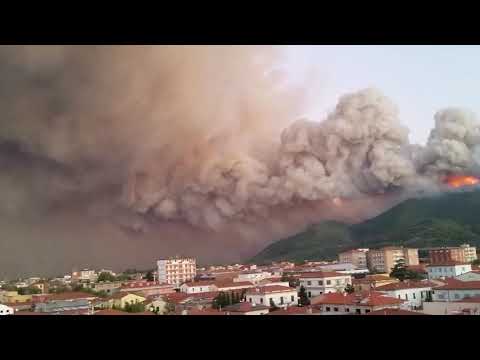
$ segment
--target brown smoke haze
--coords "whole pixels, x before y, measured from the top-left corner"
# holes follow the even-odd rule
[[[480,133],[474,115],[458,109],[447,109],[435,114],[436,126],[426,147],[408,144],[408,129],[402,126],[396,106],[377,90],[368,89],[343,96],[327,119],[298,120],[311,96],[307,85],[299,89],[289,85],[281,69],[283,52],[277,47],[255,46],[0,46],[0,194],[3,200],[0,204],[0,276],[34,273],[55,273],[70,270],[72,266],[151,267],[157,258],[176,254],[195,255],[202,261],[238,261],[253,254],[271,241],[303,229],[306,225],[328,219],[355,222],[374,216],[405,198],[441,190],[443,177],[451,173],[478,173]]]

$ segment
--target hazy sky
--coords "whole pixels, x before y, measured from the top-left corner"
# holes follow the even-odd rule
[[[312,78],[315,74],[315,83],[318,84],[315,90],[315,99],[316,109],[309,110],[308,114],[318,117],[332,109],[341,94],[371,86],[380,89],[398,105],[402,122],[410,128],[410,141],[424,143],[433,124],[433,116],[436,111],[445,107],[456,106],[467,108],[480,114],[480,102],[478,96],[480,81],[480,46],[292,46],[288,48],[290,59],[290,69],[298,79]]]

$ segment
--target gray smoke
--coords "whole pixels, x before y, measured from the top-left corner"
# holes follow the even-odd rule
[[[479,170],[480,146],[479,127],[473,114],[459,109],[447,109],[437,113],[435,127],[426,146],[409,144],[408,129],[402,126],[396,106],[376,89],[367,89],[341,97],[335,109],[326,119],[298,120],[307,104],[303,100],[313,98],[306,87],[293,87],[286,82],[281,69],[282,59],[281,49],[261,46],[0,46],[0,171],[1,220],[6,231],[0,245],[3,254],[24,254],[32,246],[37,255],[47,247],[45,258],[59,261],[68,249],[76,249],[68,263],[92,258],[92,252],[101,261],[120,264],[120,256],[109,252],[111,248],[129,256],[137,249],[139,263],[154,258],[171,252],[192,251],[216,258],[208,250],[220,242],[226,247],[224,259],[252,253],[268,241],[297,231],[309,223],[330,219],[354,222],[375,215],[405,198],[443,190],[443,179],[450,174],[477,174]],[[31,258],[4,255],[3,263],[16,270],[31,263]],[[51,247],[40,246],[54,239]]]

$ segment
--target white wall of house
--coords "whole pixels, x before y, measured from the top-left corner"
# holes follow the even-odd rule
[[[180,291],[184,293],[191,294],[203,293],[208,292],[216,291],[217,290],[216,286],[212,284],[210,285],[206,284],[200,285],[190,286],[186,284],[182,284],[180,287]]]
[[[0,316],[7,315],[13,315],[14,313],[14,309],[5,305],[1,304],[0,305]]]
[[[331,304],[323,304],[318,307],[322,315],[361,315],[366,314],[372,311],[384,309],[389,308],[399,308],[399,305],[392,305],[372,307],[370,306],[347,305]]]
[[[337,292],[343,292],[346,286],[352,283],[350,275],[343,275],[345,276],[340,276],[320,278],[300,278],[300,285],[298,291],[302,285],[305,289],[308,297],[312,297],[328,293]]]
[[[443,302],[456,301],[461,300],[468,297],[473,297],[480,296],[480,289],[470,289],[452,290],[448,290],[434,289],[432,297],[433,301]]]
[[[459,275],[455,277],[457,280],[466,281],[480,281],[480,273],[478,272],[468,272]]]
[[[447,277],[455,277],[468,272],[471,272],[471,264],[466,264],[462,265],[455,265],[443,266],[439,265],[437,266],[427,266],[428,276],[429,279],[435,279]]]
[[[259,282],[263,280],[272,276],[270,272],[256,272],[254,273],[241,273],[232,281],[237,282],[242,282],[247,281],[255,283]]]
[[[247,294],[246,296],[247,300],[253,304],[258,305],[263,305],[270,306],[270,299],[272,299],[276,306],[280,307],[284,307],[288,305],[298,305],[298,293],[294,290],[292,291],[288,291],[275,293],[259,294]]]
[[[423,288],[419,288],[401,289],[385,291],[378,290],[388,296],[398,298],[406,301],[405,306],[411,309],[415,309],[421,307],[423,303],[427,298],[428,294],[432,289],[431,287],[427,287]]]
[[[455,302],[447,302],[443,301],[441,302],[433,302],[425,303],[423,308],[422,313],[430,315],[448,315],[453,313],[460,312],[464,309],[469,309],[476,310],[478,315],[480,312],[480,303]]]

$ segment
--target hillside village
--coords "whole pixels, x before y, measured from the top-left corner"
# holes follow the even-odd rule
[[[418,249],[391,246],[378,249],[353,249],[340,253],[336,261],[275,262],[267,265],[243,264],[212,266],[198,266],[195,258],[170,258],[157,261],[156,268],[149,271],[128,270],[119,274],[107,269],[96,270],[85,269],[54,278],[31,277],[26,279],[4,280],[0,283],[0,315],[28,316],[39,315],[146,315],[150,316],[193,315],[422,315],[480,315],[480,271],[476,248],[466,244],[462,246],[426,249],[428,256],[420,259]]]

